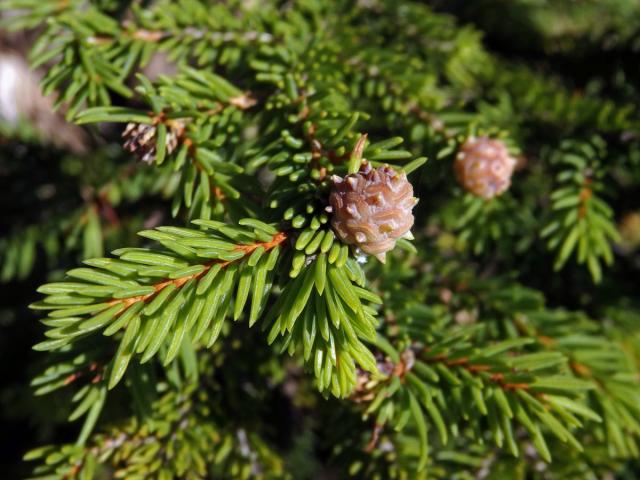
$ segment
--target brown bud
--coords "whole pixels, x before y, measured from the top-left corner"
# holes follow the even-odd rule
[[[331,221],[333,229],[343,242],[357,246],[364,252],[375,256],[384,263],[386,251],[393,249],[398,238],[412,238],[410,230],[415,220],[411,212],[417,201],[413,196],[413,189],[404,172],[398,173],[388,166],[374,169],[365,161],[359,172],[342,178],[336,176],[332,177],[333,184],[329,199],[333,215]]]
[[[122,147],[129,152],[135,154],[142,162],[151,164],[155,161],[156,155],[157,129],[155,125],[136,123],[128,123],[122,135],[125,140]],[[180,122],[174,121],[167,125],[166,146],[166,153],[170,154],[177,148],[180,137],[184,130],[184,125]]]
[[[503,193],[509,188],[512,175],[517,162],[510,154],[503,142],[485,137],[469,137],[461,147],[457,155],[454,166],[455,172],[458,180],[465,189],[474,195],[486,199],[490,199]]]

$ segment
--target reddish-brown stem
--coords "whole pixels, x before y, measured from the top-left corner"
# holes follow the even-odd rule
[[[372,453],[375,448],[378,442],[381,431],[382,433],[383,426],[382,424],[376,423],[374,426],[372,433],[371,438],[364,450],[367,453]]]
[[[231,261],[223,261],[215,260],[205,265],[205,267],[200,273],[185,276],[177,279],[170,279],[153,285],[154,291],[148,294],[136,296],[124,299],[114,299],[108,303],[112,305],[122,304],[125,310],[136,302],[146,301],[157,294],[167,286],[173,285],[177,288],[181,287],[187,282],[192,279],[196,279],[202,277],[214,265],[219,265],[223,268],[240,259]],[[233,251],[241,251],[244,253],[243,258],[249,255],[257,248],[262,247],[268,251],[284,242],[287,238],[287,234],[283,232],[278,232],[273,236],[272,240],[265,242],[258,242],[247,245],[236,245]]]
[[[523,390],[528,390],[531,386],[526,383],[510,383],[505,381],[504,374],[500,372],[491,372],[491,366],[484,364],[472,364],[467,357],[462,357],[451,361],[446,355],[442,354],[427,359],[425,360],[431,363],[442,363],[448,367],[460,367],[465,369],[471,373],[476,374],[483,372],[489,374],[489,379],[493,382],[497,384],[503,389],[508,391]]]
[[[591,184],[591,179],[586,178],[581,189],[579,196],[580,201],[579,206],[579,218],[585,218],[587,211],[587,203],[589,199],[593,196],[593,192],[589,185]]]
[[[92,373],[95,372],[95,375],[90,379],[91,383],[98,383],[102,379],[102,375],[101,368],[96,362],[92,362],[86,369],[79,370],[69,375],[64,379],[63,384],[66,386],[74,382],[88,373]]]

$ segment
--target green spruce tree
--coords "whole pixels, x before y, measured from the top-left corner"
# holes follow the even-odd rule
[[[560,479],[635,478],[640,438],[640,203],[640,125],[637,59],[640,7],[634,0],[481,0],[470,2],[375,0],[2,0],[3,26],[27,37],[30,65],[42,72],[41,87],[58,109],[57,128],[43,129],[33,115],[2,124],[3,228],[0,252],[7,366],[32,376],[29,392],[15,381],[4,396],[5,418],[31,420],[30,451],[23,457],[34,479],[362,478],[435,479]],[[36,355],[10,349],[18,328],[29,333]],[[40,323],[32,321],[20,305],[29,303]]]

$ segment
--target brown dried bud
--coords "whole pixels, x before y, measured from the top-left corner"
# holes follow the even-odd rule
[[[358,173],[347,175],[344,179],[337,176],[332,177],[333,184],[329,199],[331,207],[327,209],[333,213],[331,224],[339,239],[348,244],[356,245],[364,252],[375,256],[384,263],[386,251],[393,249],[398,238],[412,238],[410,230],[415,220],[411,212],[417,201],[413,196],[413,188],[407,179],[405,173],[398,173],[388,166],[373,169],[367,162],[363,162],[361,169]]]
[[[474,195],[486,199],[490,199],[503,193],[509,188],[511,177],[517,162],[510,154],[503,142],[485,137],[469,137],[461,147],[457,155],[454,166],[455,172],[458,180],[465,189]]]
[[[125,140],[123,146],[125,150],[136,155],[142,162],[151,164],[155,161],[156,155],[157,129],[156,125],[143,124],[139,123],[128,123],[122,135]],[[178,121],[173,121],[167,125],[166,146],[166,153],[170,154],[177,148],[180,136],[184,133],[184,125]]]
[[[623,253],[627,254],[640,247],[640,212],[635,211],[635,212],[628,213],[623,216],[618,226],[618,230],[620,234],[620,238],[618,245],[621,249]]]
[[[351,394],[350,399],[356,403],[368,403],[375,399],[377,388],[382,381],[394,374],[396,366],[389,358],[376,352],[375,356],[379,375],[373,376],[371,372],[358,368],[356,371],[356,384]]]

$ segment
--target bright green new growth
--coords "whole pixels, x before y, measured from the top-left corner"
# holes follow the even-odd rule
[[[120,338],[115,358],[106,366],[109,390],[123,378],[132,357],[144,364],[160,353],[162,365],[168,366],[188,342],[191,348],[211,348],[221,334],[227,317],[239,320],[245,311],[250,327],[256,323],[268,302],[274,280],[274,272],[279,270],[289,235],[257,220],[243,219],[238,227],[230,227],[220,222],[209,220],[194,221],[205,230],[197,230],[175,227],[162,227],[139,234],[161,243],[165,250],[125,248],[113,252],[118,258],[98,258],[85,261],[90,268],[77,268],[67,272],[68,281],[46,284],[37,290],[47,296],[31,308],[48,311],[46,340],[35,346],[38,351],[59,350],[96,333]],[[375,359],[361,340],[375,340],[375,310],[363,304],[362,300],[382,302],[364,287],[364,275],[357,263],[345,255],[333,256],[319,253],[304,274],[279,283],[281,294],[273,306],[264,326],[269,328],[268,342],[272,343],[281,336],[285,337],[281,350],[293,353],[302,346],[305,360],[311,364],[321,390],[329,389],[336,396],[348,396],[356,380],[355,359],[362,368],[375,372]]]
[[[616,257],[615,182],[640,170],[631,152],[638,146],[640,120],[633,109],[597,94],[575,95],[563,81],[491,54],[480,42],[480,32],[420,3],[389,0],[270,2],[196,0],[133,2],[70,0],[5,0],[13,28],[42,27],[30,61],[46,70],[42,83],[69,120],[106,139],[92,160],[104,170],[91,181],[87,204],[1,240],[2,280],[28,276],[41,245],[51,260],[61,253],[78,253],[85,263],[37,289],[44,297],[31,307],[42,312],[45,338],[36,345],[49,365],[32,382],[37,394],[68,394],[69,421],[83,421],[75,444],[46,446],[27,453],[37,478],[306,478],[299,465],[326,463],[339,478],[508,478],[597,478],[604,473],[632,471],[640,436],[639,333],[640,308],[625,288],[605,302],[591,299],[596,284],[625,285]],[[421,203],[415,210],[414,241],[400,240],[384,266],[336,238],[327,208],[332,176],[356,172],[362,160],[407,172]],[[481,135],[503,140],[521,161],[508,192],[490,202],[474,197],[455,183],[451,162],[467,137]],[[308,434],[292,433],[294,448],[279,437],[276,406],[289,405]],[[141,209],[139,218],[107,221],[104,212],[120,205]],[[142,209],[142,202],[158,202],[161,221]],[[140,235],[109,236],[109,229]],[[80,185],[85,177],[80,167],[73,170]],[[532,2],[517,1],[526,12]]]

